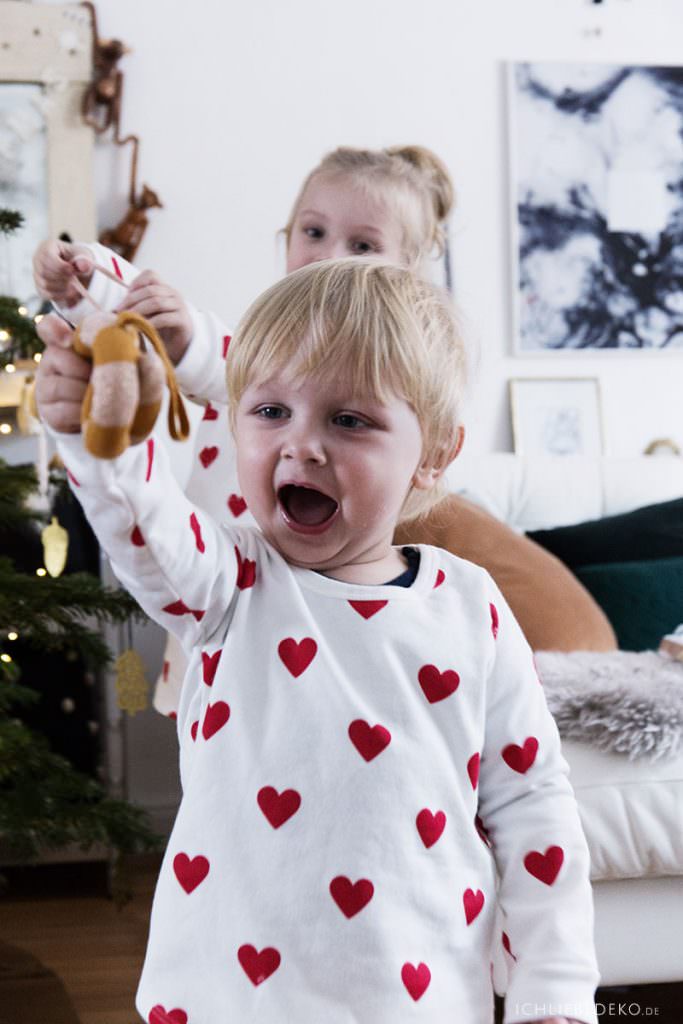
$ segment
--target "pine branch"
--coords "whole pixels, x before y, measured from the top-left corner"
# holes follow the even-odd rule
[[[25,465],[9,466],[4,460],[0,459],[0,529],[12,528],[30,521],[42,521],[47,517],[26,507],[26,502],[29,496],[37,490],[38,484],[37,477],[33,466]]]

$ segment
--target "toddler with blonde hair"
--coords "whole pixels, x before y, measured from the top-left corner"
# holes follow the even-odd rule
[[[500,593],[484,570],[435,547],[391,544],[399,518],[428,503],[461,444],[460,405],[466,362],[458,322],[446,296],[404,268],[351,257],[299,268],[256,300],[233,337],[227,363],[228,421],[233,431],[240,488],[260,529],[216,521],[182,495],[154,436],[110,463],[87,456],[79,434],[57,434],[73,488],[121,580],[151,616],[178,636],[190,658],[177,709],[183,798],[160,873],[137,1006],[147,1024],[212,1024],[221,1019],[279,1024],[399,1024],[409,1022],[492,1024],[491,943],[503,943],[510,973],[505,1022],[571,1019],[597,1024],[592,993],[597,983],[587,851],[560,746],[526,642]],[[505,932],[495,934],[497,905]]]

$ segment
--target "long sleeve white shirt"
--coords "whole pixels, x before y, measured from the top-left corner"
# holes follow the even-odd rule
[[[176,488],[164,451],[153,438],[110,463],[85,455],[79,436],[58,438],[74,489],[120,579],[152,617],[177,634],[190,657],[177,714],[183,797],[158,881],[137,1007],[151,1024],[216,1024],[220,1019],[267,1024],[400,1024],[404,1022],[491,1024],[490,944],[504,940],[510,973],[505,1012],[508,1024],[560,1013],[597,1024],[592,995],[597,982],[587,852],[555,725],[547,709],[530,650],[497,588],[482,569],[433,547],[420,547],[420,570],[411,587],[354,585],[289,566],[257,530],[215,523]],[[505,916],[505,938],[493,934],[496,900]]]

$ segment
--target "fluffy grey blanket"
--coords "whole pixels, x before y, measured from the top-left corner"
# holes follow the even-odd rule
[[[629,759],[646,758],[652,762],[675,756],[680,750],[683,731],[683,662],[672,661],[652,651],[635,652],[536,652],[535,659],[549,707],[564,738],[582,741],[603,750],[626,755]]]

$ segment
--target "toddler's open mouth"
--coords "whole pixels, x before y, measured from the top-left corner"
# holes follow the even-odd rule
[[[335,500],[317,489],[306,486],[294,484],[286,484],[278,489],[278,501],[286,522],[293,529],[299,532],[312,533],[321,532],[328,527],[337,514],[339,506]]]

